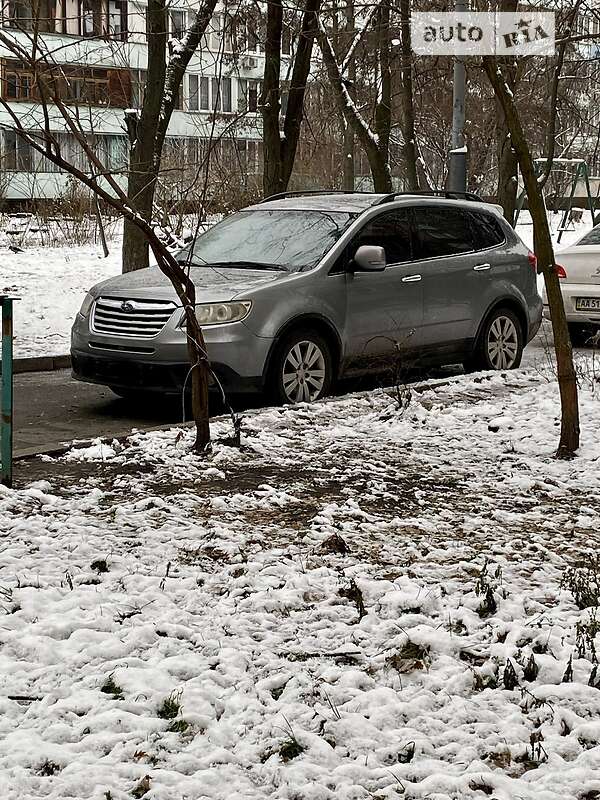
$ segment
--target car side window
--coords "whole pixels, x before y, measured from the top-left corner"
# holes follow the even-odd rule
[[[470,252],[474,250],[473,238],[468,215],[464,209],[445,206],[415,206],[414,210],[417,245],[417,251],[416,258],[421,259],[428,259]]]
[[[471,223],[473,234],[475,249],[480,250],[491,248],[503,243],[506,237],[499,222],[492,215],[481,212],[473,211],[468,212]]]
[[[368,222],[352,242],[351,249],[351,258],[360,246],[367,245],[379,246],[385,249],[387,265],[391,265],[406,262],[412,260],[411,215],[409,209],[396,209],[381,214]]]

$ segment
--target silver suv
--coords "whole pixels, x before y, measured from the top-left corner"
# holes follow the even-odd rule
[[[418,194],[326,193],[281,194],[229,216],[200,236],[178,255],[178,261],[189,265],[201,304],[197,308],[214,374],[228,392],[268,391],[282,402],[314,401],[328,392],[336,379],[375,371],[391,364],[425,365],[463,363],[467,368],[504,370],[519,366],[524,345],[532,339],[541,323],[542,303],[536,288],[536,260],[495,207],[472,196],[442,192]],[[120,396],[144,390],[180,392],[188,370],[182,309],[168,281],[156,266],[105,280],[93,288],[86,297],[72,329],[72,369],[76,379],[108,385]]]

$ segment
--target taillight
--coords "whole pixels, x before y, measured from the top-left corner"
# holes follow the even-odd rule
[[[537,273],[537,259],[536,255],[532,252],[530,251],[528,254],[528,259],[531,266],[533,270]]]
[[[567,274],[563,266],[559,265],[560,264],[555,264],[555,267],[557,275],[559,279],[563,279],[567,278]]]

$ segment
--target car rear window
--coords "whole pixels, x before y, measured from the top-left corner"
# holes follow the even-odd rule
[[[600,225],[598,225],[586,234],[585,234],[583,238],[577,242],[577,246],[586,245],[600,245]]]
[[[446,206],[431,207],[423,206],[414,206],[415,225],[417,233],[417,258],[426,259],[459,254],[469,252],[474,250],[473,238],[469,218],[464,209]]]
[[[468,212],[472,227],[475,247],[477,250],[490,248],[498,245],[504,242],[506,237],[499,221],[490,215],[482,212],[472,211]]]

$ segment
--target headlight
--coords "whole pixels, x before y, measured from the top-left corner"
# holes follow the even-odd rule
[[[241,321],[249,314],[252,305],[251,301],[239,301],[241,302],[203,304],[195,306],[195,311],[198,321],[201,326],[215,325]],[[185,327],[185,313],[180,321],[180,327]]]
[[[88,292],[85,297],[79,312],[83,317],[87,317],[95,298],[92,294]]]

